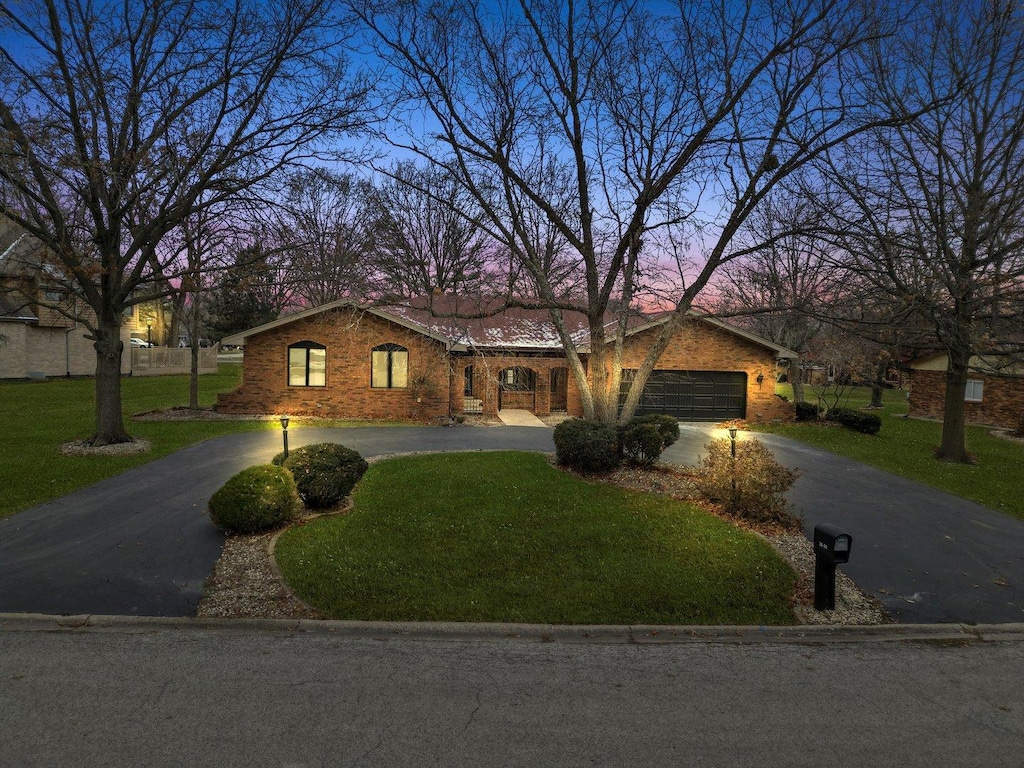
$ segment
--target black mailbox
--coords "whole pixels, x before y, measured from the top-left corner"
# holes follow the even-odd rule
[[[836,564],[848,563],[852,546],[852,536],[834,525],[828,524],[817,524],[814,529],[813,545],[815,554],[815,610],[831,610],[835,608],[836,577]]]
[[[828,524],[817,524],[814,529],[814,551],[817,558],[821,558],[832,564],[848,563],[852,546],[852,536],[834,525]]]

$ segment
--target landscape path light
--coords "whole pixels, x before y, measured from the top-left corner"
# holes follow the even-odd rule
[[[738,431],[737,427],[733,426],[728,428],[731,442],[731,484],[730,511],[735,511],[736,501],[736,440]]]
[[[283,432],[283,454],[285,459],[287,459],[289,454],[288,435],[288,426],[290,421],[288,416],[281,416],[280,421]]]

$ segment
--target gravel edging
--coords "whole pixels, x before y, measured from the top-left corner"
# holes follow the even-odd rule
[[[254,535],[239,535],[229,537],[206,585],[197,610],[197,618],[324,619],[323,615],[300,599],[284,582],[272,554],[277,538],[287,529]],[[811,543],[801,534],[781,532],[756,532],[769,542],[798,574],[793,607],[795,618],[802,625],[843,625],[874,626],[889,623],[890,619],[878,601],[865,594],[839,569],[836,575],[836,609],[832,611],[816,611],[813,606],[814,555]],[[684,481],[672,482],[673,469],[668,467],[666,472],[648,476],[642,490],[684,498],[688,493]],[[625,487],[636,487],[636,476],[626,472],[615,476],[612,482]],[[427,451],[381,455],[368,459],[369,464],[397,456],[421,455]],[[325,514],[343,514],[349,510],[351,504],[347,499],[343,508]],[[309,515],[294,524],[301,524],[322,515]]]

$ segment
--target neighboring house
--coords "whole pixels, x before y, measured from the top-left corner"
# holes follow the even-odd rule
[[[155,346],[167,346],[178,347],[177,340],[171,338],[170,310],[164,298],[160,297],[138,303],[125,310],[123,321],[123,328],[127,329],[131,338],[135,338]]]
[[[398,418],[431,421],[465,413],[495,414],[502,408],[524,408],[542,417],[556,411],[581,416],[583,411],[560,341],[546,310],[509,309],[481,319],[465,320],[433,316],[422,301],[407,306],[363,307],[344,300],[303,311],[223,339],[225,345],[244,345],[243,383],[236,391],[218,396],[218,411],[230,413],[278,413],[376,419]],[[714,421],[737,418],[761,421],[792,418],[792,405],[775,397],[775,359],[796,354],[716,319],[694,316],[683,325],[662,357],[645,390],[639,413],[668,413],[683,420]],[[629,330],[623,354],[624,378],[632,377],[665,319],[636,319]],[[566,315],[566,324],[579,343],[585,365],[588,333],[583,316]],[[443,314],[458,298],[433,298],[433,311]]]
[[[89,310],[68,290],[59,273],[44,257],[46,252],[38,241],[0,216],[0,378],[30,378],[60,376],[94,375],[96,366],[96,354],[92,340],[85,337],[88,331],[82,323],[72,318]],[[130,356],[125,354],[121,370],[126,373],[130,371]],[[125,329],[122,340],[128,344],[128,333]]]
[[[1024,362],[1008,365],[981,357],[972,357],[969,363],[970,370],[965,398],[965,417],[968,422],[1012,429],[1018,428],[1024,419]],[[911,363],[910,395],[908,399],[910,416],[943,419],[948,359],[946,354],[937,354]]]

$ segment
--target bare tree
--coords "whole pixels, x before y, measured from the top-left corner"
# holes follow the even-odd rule
[[[374,191],[376,245],[375,264],[379,289],[384,294],[402,296],[429,294],[436,290],[444,292],[475,292],[481,289],[491,244],[479,224],[481,216],[477,202],[447,169],[440,165],[403,161],[386,170],[383,180]]]
[[[361,298],[367,293],[372,267],[375,238],[369,203],[370,186],[348,174],[342,174],[322,168],[301,170],[289,176],[284,195],[273,218],[275,243],[289,261],[288,280],[294,295],[299,301],[315,306],[343,298]]]
[[[942,438],[936,456],[948,461],[967,462],[964,399],[972,357],[1019,353],[1024,309],[1024,51],[1024,11],[1016,0],[988,0],[974,4],[938,2],[929,6],[933,14],[906,36],[906,59],[912,66],[909,76],[888,87],[888,99],[895,110],[914,110],[926,102],[939,105],[911,123],[866,135],[855,150],[831,159],[830,172],[837,194],[818,199],[835,215],[834,239],[845,248],[849,268],[870,290],[882,293],[926,321],[948,359]]]
[[[823,248],[823,242],[814,237],[818,215],[814,206],[804,198],[775,193],[750,218],[736,240],[738,245],[749,252],[746,257],[732,261],[726,267],[718,286],[720,298],[716,314],[735,317],[739,324],[776,343],[801,354],[789,361],[788,378],[792,385],[795,402],[804,402],[802,365],[812,341],[822,332],[825,317],[839,302],[845,291],[840,272]]]
[[[580,391],[585,416],[608,422],[627,419],[634,411],[650,372],[716,269],[740,253],[730,247],[736,233],[773,187],[830,147],[835,147],[877,121],[864,88],[871,50],[891,33],[895,20],[878,18],[871,4],[820,0],[704,0],[655,6],[624,2],[564,3],[524,0],[511,4],[353,1],[357,11],[375,37],[377,51],[392,75],[390,97],[396,108],[387,136],[404,150],[452,171],[482,211],[481,224],[529,277],[507,293],[507,304],[549,308]],[[620,407],[621,360],[630,311],[639,303],[666,298],[670,312]],[[590,329],[586,348],[570,334],[563,312],[583,312]],[[587,370],[579,356],[589,354]]]
[[[120,402],[121,316],[149,282],[175,279],[161,249],[161,240],[190,216],[224,202],[269,179],[282,168],[304,159],[322,141],[354,126],[363,92],[348,79],[339,40],[341,31],[329,0],[282,0],[270,4],[253,0],[41,0],[30,4],[0,2],[0,200],[2,213],[47,245],[59,269],[93,310],[88,322],[97,352],[95,445],[129,440],[122,420]]]

